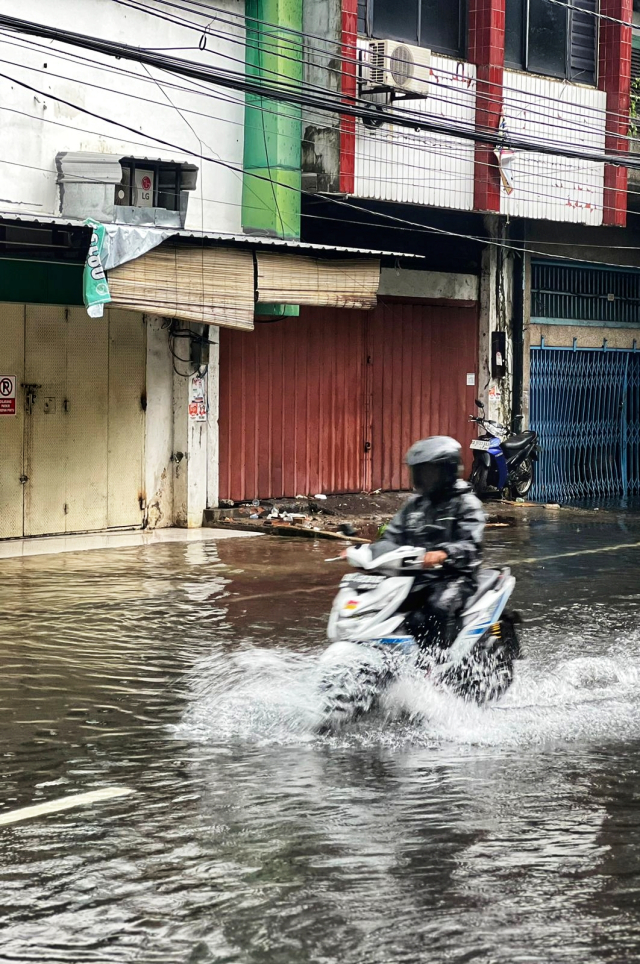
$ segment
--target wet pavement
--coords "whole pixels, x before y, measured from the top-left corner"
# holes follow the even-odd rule
[[[134,794],[0,827],[0,962],[127,962],[242,962],[248,964],[375,964],[422,961],[566,962],[640,961],[640,632],[638,628],[640,519],[622,514],[599,519],[540,518],[524,526],[489,531],[488,562],[514,562],[517,606],[527,619],[517,681],[505,699],[490,710],[466,706],[422,684],[398,696],[422,721],[374,718],[332,738],[312,735],[316,660],[322,646],[327,611],[341,568],[323,563],[333,546],[268,538],[138,547],[3,560],[0,588],[0,655],[3,683],[0,699],[0,817],[17,809],[114,786]]]

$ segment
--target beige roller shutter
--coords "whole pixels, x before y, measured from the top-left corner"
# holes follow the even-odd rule
[[[20,481],[23,470],[23,440],[25,409],[24,376],[24,344],[25,310],[24,305],[12,304],[1,304],[0,312],[0,375],[7,375],[17,378],[15,414],[0,414],[0,538],[14,538],[23,536],[23,505],[24,487]]]
[[[110,271],[108,277],[113,306],[145,313],[153,313],[182,320],[234,328],[253,329],[255,298],[253,252],[221,247],[167,247],[161,246],[138,258]]]
[[[294,254],[260,253],[256,254],[258,270],[258,302],[271,303],[369,309],[376,306],[380,275],[380,260],[322,260]]]
[[[107,525],[107,459],[108,437],[107,424],[109,361],[107,325],[103,322],[90,319],[83,308],[70,308],[67,313],[67,350],[65,399],[57,403],[62,407],[66,433],[64,454],[66,458],[66,532],[73,532],[104,529]]]
[[[36,386],[30,411],[25,411],[24,473],[27,478],[24,494],[24,536],[62,533],[66,532],[66,510],[68,506],[66,484],[67,422],[64,404],[67,380],[67,321],[65,308],[41,305],[26,305],[24,383]]]
[[[146,391],[146,331],[142,315],[132,317],[128,312],[112,310],[108,312],[109,322],[108,446],[108,477],[107,504],[109,528],[141,526],[143,519],[140,499],[144,497],[143,479],[144,473],[144,444],[145,422],[143,401]]]

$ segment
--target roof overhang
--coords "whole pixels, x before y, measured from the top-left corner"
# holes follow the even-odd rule
[[[178,239],[193,243],[200,243],[204,241],[220,244],[266,250],[289,250],[318,255],[332,255],[380,258],[409,259],[416,261],[424,261],[426,256],[403,252],[311,243],[299,240],[292,240],[243,234],[204,232],[195,232],[188,230],[174,230],[171,235],[171,239]],[[21,214],[5,214],[0,217],[0,224],[9,224],[29,226],[66,228],[71,229],[85,228],[88,234],[90,229],[79,219]],[[156,228],[149,226],[147,230],[151,232],[166,232],[166,228]]]

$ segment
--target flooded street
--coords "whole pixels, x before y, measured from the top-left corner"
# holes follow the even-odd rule
[[[336,546],[267,537],[86,552],[3,560],[0,593],[1,698],[0,814],[111,786],[133,790],[129,795],[0,827],[0,962],[207,964],[212,961],[251,964],[375,964],[422,961],[563,962],[640,961],[640,631],[638,627],[640,522],[636,516],[593,515],[489,530],[487,562],[512,564],[518,581],[514,602],[527,621],[522,633],[524,655],[514,687],[496,707],[481,710],[419,685],[402,696],[417,719],[376,718],[329,737],[314,736],[316,660],[323,646],[328,608],[342,568],[323,563]]]

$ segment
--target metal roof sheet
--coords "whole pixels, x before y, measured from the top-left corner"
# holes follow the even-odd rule
[[[289,240],[251,235],[208,232],[198,233],[188,230],[175,231],[174,237],[197,240],[208,240],[247,245],[260,248],[268,247],[301,250],[312,252],[338,253],[363,256],[404,258],[418,260],[425,260],[423,255],[395,251],[358,248],[336,245],[320,244],[297,240]],[[82,220],[43,215],[32,215],[5,213],[0,216],[0,223],[19,223],[45,226],[49,225],[61,227],[76,228],[85,226]],[[154,231],[153,227],[149,225],[149,230]]]

